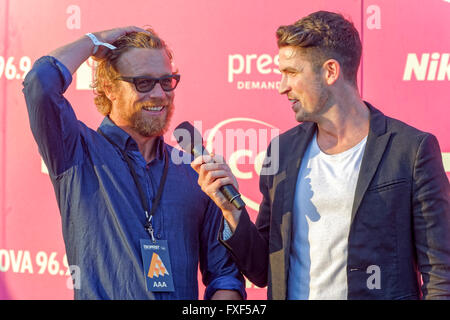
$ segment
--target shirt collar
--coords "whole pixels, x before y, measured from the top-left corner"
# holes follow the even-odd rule
[[[107,116],[106,116],[99,127],[100,130],[113,142],[122,150],[135,151],[139,151],[137,144],[133,138],[125,131],[119,127]],[[156,158],[163,161],[163,155],[164,141],[163,136],[158,136],[156,140]]]

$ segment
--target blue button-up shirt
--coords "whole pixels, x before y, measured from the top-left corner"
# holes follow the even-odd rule
[[[177,164],[172,155],[181,155],[179,151],[164,143],[162,137],[158,139],[156,159],[146,163],[135,141],[106,116],[99,129],[117,145],[112,145],[101,135],[78,120],[70,104],[63,95],[73,78],[65,66],[56,59],[48,56],[38,59],[24,81],[24,91],[30,120],[30,126],[42,157],[48,168],[61,214],[64,240],[69,264],[79,266],[80,288],[75,290],[75,299],[198,299],[198,284],[197,275],[199,266],[206,289],[204,298],[208,300],[217,289],[237,290],[245,297],[243,278],[226,250],[217,240],[221,216],[220,210],[201,190],[197,183],[197,173],[187,164]],[[154,293],[147,291],[139,239],[150,239],[144,227],[146,219],[137,188],[126,162],[117,148],[124,149],[131,159],[139,180],[148,198],[149,207],[159,185],[164,165],[164,147],[170,159],[167,179],[160,203],[152,219],[155,237],[168,242],[175,292]]]

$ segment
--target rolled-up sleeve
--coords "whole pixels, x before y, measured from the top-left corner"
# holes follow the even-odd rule
[[[72,76],[65,66],[53,57],[45,56],[37,60],[23,82],[23,91],[28,111],[31,130],[39,148],[39,151],[49,171],[50,175],[56,176],[62,173],[82,159],[83,156],[82,147],[80,143],[80,129],[79,124],[72,107],[63,95],[72,81]]]
[[[202,273],[203,282],[206,287],[204,299],[208,301],[217,290],[234,290],[239,292],[244,300],[246,299],[245,282],[243,277],[226,248],[220,244],[217,237],[221,222],[222,215],[218,207],[210,200],[204,219],[203,227],[201,236],[200,269]]]

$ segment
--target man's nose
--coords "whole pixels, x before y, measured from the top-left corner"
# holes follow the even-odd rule
[[[280,85],[278,90],[279,94],[287,94],[291,89],[289,83],[288,85],[287,77],[283,75],[282,74],[281,82],[280,80]]]
[[[148,93],[151,98],[165,98],[167,95],[166,91],[164,91],[159,82],[157,83],[156,83],[153,89]]]

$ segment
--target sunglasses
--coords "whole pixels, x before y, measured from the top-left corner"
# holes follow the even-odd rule
[[[134,84],[137,91],[143,93],[149,92],[154,88],[157,83],[159,83],[164,91],[171,91],[175,89],[180,79],[180,74],[172,74],[174,75],[169,75],[158,78],[148,77],[150,76],[128,77],[118,77],[117,80],[125,81]]]

